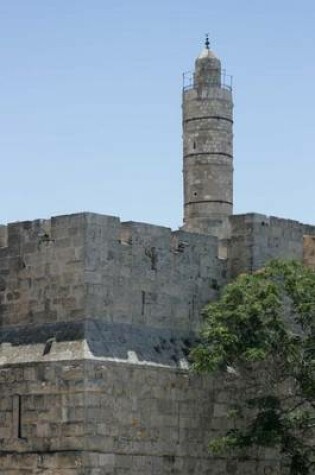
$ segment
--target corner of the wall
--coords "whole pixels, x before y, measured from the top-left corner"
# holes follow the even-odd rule
[[[303,238],[303,261],[304,265],[315,271],[315,235],[304,235]]]
[[[3,225],[0,225],[0,248],[3,248],[8,246],[8,230],[7,226]]]

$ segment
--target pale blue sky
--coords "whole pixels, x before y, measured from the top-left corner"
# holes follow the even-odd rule
[[[124,220],[144,221],[177,228],[182,222],[181,77],[183,71],[190,69],[201,48],[205,31],[210,33],[213,48],[234,80],[235,124],[235,213],[255,211],[314,223],[315,139],[315,0],[215,0],[0,0],[0,151],[1,155],[0,222],[40,218],[86,210],[119,216]]]

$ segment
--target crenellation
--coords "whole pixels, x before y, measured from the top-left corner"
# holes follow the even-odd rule
[[[182,231],[173,232],[168,228],[141,223],[129,222],[120,223],[119,218],[88,213],[79,213],[74,215],[54,217],[50,219],[11,223],[6,227],[1,227],[2,243],[7,246],[0,249],[0,313],[2,325],[47,322],[87,318],[99,318],[109,322],[141,324],[150,326],[189,329],[197,328],[200,322],[200,310],[209,299],[213,299],[229,277],[244,271],[257,269],[272,257],[296,258],[301,259],[303,255],[303,235],[314,233],[314,227],[303,225],[297,222],[257,214],[233,215],[224,225],[230,238],[218,241],[214,236]],[[222,220],[215,221],[212,217],[208,227],[210,231],[222,226]],[[205,135],[204,146],[213,140],[209,131]],[[227,91],[213,92],[214,96],[227,95]],[[201,204],[205,209],[209,205]]]
[[[84,231],[71,235],[77,218],[74,214],[74,219],[66,218],[47,220],[37,220],[30,222],[13,223],[8,225],[8,245],[4,258],[0,260],[0,275],[5,287],[1,293],[0,314],[2,321],[2,325],[53,321],[71,317],[71,311],[82,310],[84,294],[82,272],[84,262],[82,252],[84,244]],[[64,225],[60,226],[62,221]]]
[[[3,325],[60,321],[82,318],[102,318],[108,321],[141,323],[153,326],[190,328],[198,326],[200,309],[222,284],[225,264],[218,259],[218,242],[215,237],[178,231],[173,232],[168,228],[135,222],[121,223],[118,218],[87,213],[77,215],[54,217],[49,220],[8,224],[9,236],[8,247],[3,249],[3,256],[0,260],[0,313]],[[212,285],[213,280],[219,282],[216,289]]]
[[[216,269],[221,265],[216,257],[217,251],[217,240],[212,237],[200,236],[182,232],[173,233],[167,228],[140,223],[129,222],[121,224],[118,240],[110,240],[107,245],[97,247],[92,244],[91,253],[98,265],[94,266],[88,280],[88,314],[93,317],[104,318],[109,321],[140,323],[155,326],[163,326],[188,328],[195,324],[191,321],[192,315],[191,300],[197,300],[194,323],[198,324],[199,295],[205,295],[209,287],[209,278],[204,269],[216,274]],[[202,260],[198,253],[205,254]],[[200,247],[201,242],[206,244]],[[211,248],[212,258],[209,253]]]

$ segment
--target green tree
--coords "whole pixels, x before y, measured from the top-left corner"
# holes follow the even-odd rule
[[[243,274],[230,284],[225,287],[219,300],[208,305],[204,311],[205,320],[201,335],[201,342],[192,352],[194,368],[199,372],[227,371],[234,374],[235,384],[242,384],[252,388],[244,393],[250,395],[241,403],[233,407],[234,428],[222,436],[210,441],[210,448],[213,452],[228,451],[246,453],[248,449],[263,447],[276,449],[279,453],[285,471],[293,475],[305,475],[313,473],[315,463],[315,273],[301,264],[294,261],[277,261],[271,262],[260,271],[250,274]]]

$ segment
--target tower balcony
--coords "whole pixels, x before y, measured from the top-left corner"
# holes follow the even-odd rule
[[[183,91],[192,90],[195,86],[195,73],[192,71],[188,71],[183,73]],[[228,74],[227,74],[225,69],[221,69],[221,80],[220,87],[225,90],[232,91],[233,85],[233,76]],[[217,82],[213,82],[213,86],[217,86]],[[209,83],[210,87],[211,85],[211,80]]]

